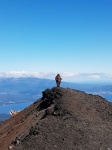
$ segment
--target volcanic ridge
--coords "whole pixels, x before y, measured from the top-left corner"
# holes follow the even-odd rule
[[[41,99],[38,100],[28,107],[17,114],[13,117],[3,122],[0,126],[0,149],[3,150],[9,150],[7,149],[14,150],[112,150],[112,103],[108,101],[102,97],[97,95],[88,94],[84,92],[67,88],[63,88],[53,87],[55,88],[43,90],[43,95]]]

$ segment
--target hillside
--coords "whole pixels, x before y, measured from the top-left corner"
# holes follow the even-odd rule
[[[73,150],[108,150],[112,149],[112,103],[106,100],[100,96],[96,96],[91,94],[87,94],[83,92],[76,90],[61,88],[51,88],[53,89],[48,89],[43,92],[42,98],[37,101],[27,108],[15,116],[4,122],[0,127],[0,146],[2,150],[7,150],[9,145],[12,144],[14,150]]]

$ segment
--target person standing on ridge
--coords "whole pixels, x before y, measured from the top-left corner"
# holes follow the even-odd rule
[[[60,87],[60,84],[62,79],[60,75],[61,74],[57,74],[55,78],[57,86],[58,87]]]

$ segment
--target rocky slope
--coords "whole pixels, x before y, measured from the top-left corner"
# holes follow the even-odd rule
[[[0,127],[0,144],[1,150],[5,150],[9,149],[20,150],[75,150],[112,150],[112,104],[101,97],[75,90],[62,88],[51,88],[53,89],[48,89],[43,92],[43,97],[21,112],[15,116],[4,122]]]

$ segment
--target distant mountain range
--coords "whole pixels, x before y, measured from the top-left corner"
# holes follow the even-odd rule
[[[20,78],[0,78],[0,106],[12,104],[23,103],[29,102],[33,102],[40,98],[41,98],[42,94],[42,90],[43,91],[48,88],[51,88],[56,86],[55,80],[43,79],[31,77],[24,77]],[[109,101],[112,101],[112,85],[104,84],[106,85],[101,84],[95,85],[97,84],[85,84],[73,83],[63,82],[62,81],[61,86],[65,88],[70,88],[75,89],[86,92],[87,93],[91,93],[97,95],[103,96],[105,98]]]

